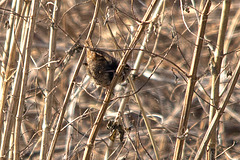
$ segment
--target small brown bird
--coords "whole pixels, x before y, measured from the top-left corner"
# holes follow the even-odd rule
[[[92,51],[88,50],[87,53],[87,65],[86,63],[88,73],[90,77],[94,80],[96,84],[102,86],[102,87],[106,87],[110,86],[110,84],[113,78],[117,68],[119,64],[119,61],[115,58],[111,56],[105,52],[101,51]],[[131,70],[130,66],[127,63],[124,68],[123,73],[121,74],[117,83],[120,83],[124,81],[128,76]]]

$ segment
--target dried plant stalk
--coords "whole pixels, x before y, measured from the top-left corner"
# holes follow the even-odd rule
[[[11,14],[9,21],[10,27],[8,31],[7,32],[5,44],[4,48],[3,61],[1,68],[1,73],[5,71],[5,73],[2,78],[5,79],[1,82],[4,84],[0,84],[1,85],[0,104],[0,132],[1,134],[2,132],[3,128],[3,124],[4,116],[3,112],[7,99],[7,95],[9,88],[11,76],[13,76],[15,66],[17,65],[16,54],[16,46],[14,42],[15,41],[14,28],[14,23],[17,24],[17,20],[14,15],[15,14]],[[12,8],[13,12],[15,10],[17,3],[17,1],[16,0],[12,2]],[[20,10],[17,10],[16,8],[16,12],[19,14],[20,14]],[[1,139],[1,135],[0,133],[0,139]]]
[[[166,1],[162,0],[156,4],[156,8],[154,8],[153,14],[151,18],[151,23],[150,23],[148,28],[148,32],[145,36],[139,51],[138,56],[136,59],[136,62],[134,66],[134,70],[133,75],[137,75],[138,74],[142,59],[144,55],[144,54],[143,50],[145,49],[147,42],[152,34],[153,30],[153,22],[154,24],[159,15],[163,15],[164,14],[165,2]],[[152,134],[151,127],[149,124],[149,122],[147,119],[146,113],[143,106],[140,98],[136,90],[133,80],[130,78],[129,80],[133,91],[135,94],[135,98],[142,112],[144,121],[153,147],[156,158],[156,159],[160,159],[159,152],[157,149],[157,146]],[[117,115],[114,122],[115,123],[119,124],[120,117],[118,116],[123,116],[124,111],[126,103],[127,100],[128,102],[129,97],[124,97],[118,111],[119,115],[118,113]],[[110,140],[107,151],[105,155],[105,159],[107,159],[110,154],[112,149],[110,150],[114,144],[115,143]],[[126,90],[129,90],[130,86],[128,86]],[[161,27],[159,27],[159,33],[160,35],[160,31]],[[163,17],[162,16],[161,21],[163,21]],[[161,14],[160,12],[161,10]]]
[[[216,112],[207,131],[206,131],[205,135],[197,152],[196,156],[194,160],[200,160],[207,145],[207,144],[209,141],[213,132],[215,129],[219,121],[219,120],[224,112],[225,109],[233,92],[234,89],[239,77],[240,71],[240,60],[237,65],[236,69],[233,75],[233,77],[229,85],[229,87],[226,93],[227,94],[224,99],[224,102],[220,105],[220,109]]]
[[[7,116],[6,121],[4,127],[3,140],[1,146],[1,150],[0,157],[5,157],[5,154],[8,150],[8,145],[12,130],[14,118],[16,115],[16,111],[17,107],[15,107],[17,104],[19,95],[22,72],[22,56],[19,56],[19,59],[16,74],[14,80],[13,87],[10,100],[10,104],[8,108]],[[13,42],[15,47],[13,47],[10,49],[10,53],[13,52],[13,51],[16,46],[16,39],[18,39],[20,32],[22,28],[23,20],[23,18],[20,18],[19,22],[17,25],[16,33],[14,30],[15,39]],[[27,3],[25,2],[23,6],[21,16],[23,16],[27,7]],[[19,3],[19,5],[23,5],[21,4]],[[30,4],[29,2],[28,4]]]
[[[228,19],[231,1],[229,1],[225,0],[223,4],[222,14],[221,19],[218,37],[216,50],[213,57],[211,59],[212,83],[211,94],[211,98],[210,105],[211,103],[209,114],[209,124],[211,124],[211,122],[215,114],[216,110],[216,108],[219,108],[219,102],[220,94],[219,96],[220,79],[221,65],[222,67],[223,52],[225,36],[226,31],[228,22]],[[207,159],[211,160],[215,158],[217,154],[216,149],[217,137],[217,133],[216,129],[214,129],[211,138],[208,144],[207,151]]]
[[[40,159],[46,159],[47,153],[49,146],[49,142],[51,118],[51,112],[52,108],[53,96],[54,90],[53,92],[54,84],[54,83],[55,64],[51,62],[55,59],[56,45],[57,36],[58,20],[58,15],[60,11],[61,1],[62,0],[56,0],[54,4],[52,19],[52,24],[50,30],[50,37],[49,48],[48,61],[47,72],[46,87],[46,91],[45,96],[46,94],[45,103],[44,112],[42,132],[42,138],[40,155]]]
[[[111,95],[114,88],[117,82],[119,76],[122,72],[125,65],[130,55],[142,33],[146,25],[146,24],[143,23],[139,25],[137,30],[133,38],[133,39],[129,45],[129,50],[126,50],[123,57],[120,62],[115,74],[110,85],[109,89],[108,89],[102,105],[94,124],[90,134],[89,138],[87,142],[87,145],[84,152],[83,159],[86,160],[90,159],[90,157],[94,142],[101,124],[103,117],[107,109],[108,103],[109,105]],[[157,1],[156,0],[152,0],[142,20],[142,22],[146,22],[149,18],[151,14],[153,9],[155,6]]]
[[[208,0],[194,1],[166,1],[164,14],[158,13],[154,20],[154,8],[146,21],[141,20],[151,1],[101,1],[97,18],[93,18],[96,0],[92,1],[77,2],[73,0],[61,1],[60,19],[59,23],[53,23],[54,2],[43,2],[40,6],[34,31],[33,47],[29,64],[29,73],[24,96],[24,105],[19,136],[17,143],[14,142],[16,115],[19,101],[21,87],[26,50],[31,5],[32,1],[17,0],[7,1],[3,0],[0,4],[0,62],[2,66],[0,76],[4,78],[9,55],[14,53],[16,58],[12,57],[15,66],[7,79],[9,87],[6,91],[5,104],[2,110],[3,124],[1,128],[1,140],[0,159],[14,159],[14,145],[19,143],[19,159],[47,159],[46,152],[50,145],[51,159],[82,159],[87,142],[91,140],[90,159],[168,159],[173,157],[177,133],[187,86],[193,55],[196,50],[196,41],[203,9]],[[238,108],[239,94],[239,80],[231,87],[238,63],[239,40],[238,31],[240,9],[236,7],[240,2],[236,0],[231,0],[231,7],[223,52],[219,43],[221,21],[225,1],[213,1],[208,14],[207,26],[204,34],[202,51],[197,69],[197,76],[192,98],[190,112],[185,131],[180,137],[184,141],[180,159],[207,159],[207,153],[207,145],[213,142],[209,140],[216,130],[218,139],[213,148],[213,154],[209,155],[209,159],[239,159],[240,146],[233,141],[239,141],[238,130],[240,108]],[[97,51],[102,51],[114,56],[118,60],[123,57],[121,65],[127,62],[132,69],[133,76],[129,76],[128,84],[124,83],[112,89],[115,94],[107,93],[111,97],[109,104],[104,102],[108,109],[99,111],[107,91],[93,84],[83,64],[86,49]],[[52,52],[49,45],[49,39],[54,40],[53,36],[49,37],[52,24],[57,26],[57,43],[55,53],[55,60],[48,58]],[[220,72],[216,72],[216,66],[219,62],[214,59],[214,55],[223,58]],[[223,101],[229,92],[230,87],[235,89],[228,103]],[[216,113],[211,112],[210,117],[212,121],[208,122],[210,106],[218,107]],[[220,96],[219,104],[215,103],[214,95],[211,103],[211,89],[213,94]],[[138,38],[133,37],[142,24],[143,30]],[[217,78],[220,78],[219,94],[215,92]],[[55,73],[50,73],[51,63],[56,68]],[[0,95],[3,91],[3,83],[0,78]],[[224,103],[228,104],[224,111],[219,112]],[[66,52],[73,42],[76,47]],[[116,121],[111,125],[106,125],[109,120]],[[131,53],[129,57],[124,57],[125,52]],[[136,44],[129,45],[136,38]],[[54,87],[51,79],[55,76]],[[48,106],[52,107],[51,111],[47,111]],[[215,81],[212,75],[212,70],[215,74]],[[98,111],[100,115],[95,123]],[[25,12],[22,4],[26,4]],[[92,127],[95,132],[90,134]],[[135,86],[131,88],[132,80]],[[162,2],[158,0],[155,5]],[[50,102],[53,95],[53,103]],[[55,131],[52,143],[52,135]],[[18,13],[19,8],[22,13]],[[83,54],[79,51],[83,49]],[[133,90],[136,85],[137,90]],[[111,131],[107,130],[111,126]]]
[[[14,142],[14,159],[19,159],[19,142],[20,132],[22,117],[24,103],[26,90],[28,76],[29,68],[29,62],[32,46],[33,37],[34,33],[35,22],[36,18],[36,14],[38,10],[39,4],[39,0],[33,0],[31,3],[31,10],[29,16],[28,23],[26,28],[27,32],[25,42],[26,40],[26,50],[24,50],[23,54],[25,54],[24,60],[23,73],[21,87],[19,100],[17,112],[15,125]]]
[[[84,59],[86,52],[85,54],[86,49],[87,48],[83,47],[81,55],[78,62],[74,73],[69,86],[64,100],[62,109],[59,116],[57,124],[55,131],[50,147],[47,158],[49,160],[51,159],[53,154],[57,139],[59,134],[63,119],[66,110],[67,104],[68,102],[72,91],[74,83],[74,81],[79,71]],[[88,36],[87,34],[86,42],[88,42],[89,44],[96,22],[96,18],[98,14],[100,2],[100,0],[98,0],[96,3],[95,11],[93,16],[91,25],[89,31]]]
[[[211,5],[211,1],[209,0],[206,3],[201,17],[200,24],[198,32],[198,35],[196,40],[194,53],[188,81],[187,83],[187,87],[185,95],[183,107],[179,126],[178,131],[177,138],[175,146],[174,156],[173,159],[175,160],[179,160],[183,157],[182,156],[185,140],[185,135],[188,130],[188,122],[190,110],[192,102],[192,99],[194,91],[194,87],[197,80],[197,70],[200,57],[201,50],[202,48],[205,31],[208,15],[209,9]]]

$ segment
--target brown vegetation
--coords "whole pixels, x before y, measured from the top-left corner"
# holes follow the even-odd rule
[[[240,4],[239,0],[212,1],[208,0],[196,1],[187,1],[137,0],[133,1],[95,0],[89,1],[75,0],[59,1],[35,0],[29,1],[25,0],[13,1],[1,0],[0,5],[0,74],[0,136],[1,140],[0,159],[134,159],[224,159],[240,159],[240,136],[239,79],[240,67],[239,54]],[[84,64],[86,51],[95,49],[110,54],[120,60],[120,64],[109,88],[103,88],[95,85],[93,80],[88,76]],[[132,68],[131,74],[125,82],[120,85],[116,83],[126,63]]]

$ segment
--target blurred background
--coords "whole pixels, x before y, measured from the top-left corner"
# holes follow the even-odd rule
[[[172,159],[181,115],[188,77],[194,52],[200,18],[205,1],[177,1],[171,0],[164,3],[154,20],[150,18],[127,62],[133,70],[130,77],[134,79],[136,90],[132,91],[128,81],[116,86],[109,106],[99,130],[91,156],[92,159],[104,159],[106,152],[109,148],[109,137],[115,132],[109,128],[108,123],[114,120],[118,115],[118,110],[121,105],[125,94],[127,98],[123,115],[118,117],[121,128],[116,129],[116,136],[109,159],[156,159],[154,152],[139,105],[134,96],[137,92],[149,120],[152,132],[158,148],[160,159]],[[74,52],[71,56],[67,51],[77,42],[84,45],[95,8],[95,1],[74,0],[62,1],[61,6],[57,8],[58,16],[57,22],[53,23],[52,18],[54,10],[54,1],[42,0],[36,12],[36,20],[34,25],[27,81],[25,85],[26,90],[24,96],[21,120],[19,142],[19,159],[39,159],[43,149],[48,150],[51,142],[67,91],[81,53],[81,51]],[[54,150],[53,159],[81,159],[92,127],[105,95],[106,89],[95,85],[92,79],[88,77],[84,64],[74,82],[74,86],[67,106],[60,133]],[[190,111],[184,151],[184,159],[193,159],[204,135],[208,127],[211,89],[211,74],[212,58],[217,45],[218,33],[223,5],[223,0],[212,1],[205,32],[205,37],[197,70],[198,80],[195,87]],[[147,0],[124,1],[104,0],[101,4],[94,31],[91,38],[94,47],[104,51],[120,60],[128,47],[151,1]],[[224,114],[220,120],[217,131],[217,159],[240,159],[240,114],[239,101],[240,93],[238,81]],[[227,27],[226,37],[224,43],[222,67],[219,76],[221,76],[220,91],[220,105],[224,100],[229,82],[239,60],[240,12],[240,1],[232,0]],[[11,118],[7,118],[12,101],[14,85],[17,75],[17,64],[21,61],[19,57],[23,56],[21,50],[25,27],[30,25],[22,26],[16,39],[11,74],[8,79],[9,84],[6,94],[7,94],[2,113],[3,120],[1,143],[5,143],[3,139],[7,121],[11,119],[13,124],[8,128],[9,140],[5,146],[1,146],[1,156],[11,157],[14,144],[14,128],[17,109],[17,104],[11,109]],[[28,16],[19,16],[15,9],[11,11],[15,1],[0,0],[0,36],[1,88],[3,94],[4,79],[10,50],[6,51],[6,44],[9,37],[9,31],[11,27],[10,18],[23,19],[23,23],[27,21]],[[48,110],[49,120],[48,144],[41,146],[42,135],[45,113],[48,67],[49,63],[55,69],[53,87],[50,93],[52,97],[51,109]],[[57,30],[55,39],[56,47],[52,60],[49,62],[49,46],[51,38],[51,28],[53,24]],[[141,61],[135,62],[139,54],[143,54]],[[27,2],[19,1],[21,7]],[[135,70],[136,62],[139,66],[139,70]],[[143,46],[144,50],[138,50]]]

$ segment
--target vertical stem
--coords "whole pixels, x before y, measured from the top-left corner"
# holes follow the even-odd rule
[[[200,58],[200,55],[203,43],[204,35],[207,22],[208,14],[211,5],[211,1],[209,0],[208,0],[205,6],[201,17],[200,24],[198,31],[198,34],[195,46],[196,44],[193,57],[187,87],[184,100],[182,113],[181,116],[179,127],[177,137],[173,159],[176,160],[180,160],[182,157],[183,150],[185,141],[185,136],[187,131],[189,115],[194,91],[194,87],[197,80],[197,70]]]
[[[46,89],[46,95],[44,111],[43,123],[42,128],[43,132],[42,135],[42,139],[40,155],[40,159],[42,160],[46,159],[46,154],[49,147],[49,142],[50,126],[51,114],[53,98],[54,77],[55,69],[54,63],[50,63],[55,59],[56,41],[57,37],[56,38],[57,33],[58,15],[60,11],[61,1],[62,0],[56,0],[54,6],[52,18],[52,22],[50,30],[50,34],[49,51],[48,63],[47,70]]]
[[[49,150],[47,158],[48,160],[52,159],[52,157],[57,140],[61,127],[64,116],[69,99],[73,88],[75,78],[76,78],[82,64],[86,53],[85,54],[86,49],[84,46],[80,57],[78,61],[73,75],[69,86],[63,103],[62,109],[59,116],[56,128],[54,134]],[[90,39],[92,35],[96,23],[96,19],[97,17],[100,4],[100,0],[97,0],[94,14],[92,20],[88,35],[87,36],[86,41],[90,42]]]
[[[199,148],[194,159],[195,160],[201,160],[202,158],[203,153],[211,137],[211,136],[217,125],[221,116],[222,116],[227,105],[232,94],[239,77],[240,73],[240,61],[238,61],[238,63],[236,67],[236,70],[234,71],[233,78],[232,78],[227,91],[227,95],[223,98],[224,100],[224,101],[221,105],[219,111],[218,109],[212,120],[210,124],[208,129],[207,130]]]
[[[38,10],[39,4],[39,0],[33,0],[31,6],[31,10],[30,14],[29,23],[26,29],[27,29],[26,49],[25,56],[23,72],[21,87],[19,100],[17,113],[16,118],[15,128],[14,143],[14,159],[16,160],[20,159],[19,154],[19,142],[20,132],[22,117],[24,103],[26,90],[27,82],[29,67],[29,63],[30,55],[32,47],[32,43],[34,32],[35,22],[36,18],[36,14]]]
[[[18,64],[16,74],[14,79],[13,88],[11,93],[10,102],[7,112],[7,115],[4,126],[4,130],[2,139],[0,153],[0,157],[6,157],[5,153],[6,154],[7,153],[9,144],[9,140],[11,135],[13,124],[14,119],[16,114],[16,107],[15,107],[18,101],[20,86],[22,71],[22,56],[19,56]],[[19,22],[14,24],[17,24],[16,31],[14,29],[14,34],[15,36],[13,42],[12,42],[13,44],[11,48],[9,53],[14,52],[15,52],[16,42],[17,38],[18,39],[20,32],[22,28],[23,20],[23,18],[20,18]],[[28,3],[24,3],[22,10],[21,16],[24,16],[27,4]],[[22,3],[19,3],[19,5],[22,5]]]
[[[15,14],[11,14],[9,21],[10,27],[7,32],[3,55],[3,62],[1,65],[1,73],[2,77],[1,75],[0,85],[1,94],[0,95],[0,134],[1,132],[2,134],[4,116],[3,111],[6,103],[8,90],[10,83],[9,79],[10,79],[14,70],[14,68],[16,65],[16,55],[14,43],[15,39],[14,32],[14,23],[15,21],[17,25],[17,20],[14,15]],[[16,10],[17,13],[19,13],[19,10],[15,9],[18,1],[14,0],[12,3],[12,11]],[[1,136],[1,134],[0,135],[0,139],[2,139]],[[19,3],[17,4],[20,4],[20,0]],[[5,73],[5,74],[2,73],[6,72]],[[16,7],[19,8],[21,7]],[[3,82],[2,80],[3,78]]]
[[[211,99],[210,104],[211,104],[210,108],[209,119],[209,126],[215,114],[216,110],[216,108],[219,108],[219,91],[221,66],[223,57],[223,51],[225,36],[226,31],[228,22],[229,11],[230,9],[231,0],[225,0],[223,4],[222,14],[220,24],[219,32],[218,36],[217,45],[214,55],[214,56],[211,61],[212,63],[212,82],[211,95]],[[215,159],[217,153],[216,151],[217,135],[216,128],[215,128],[212,133],[211,138],[208,144],[207,151],[207,159],[211,160]]]

